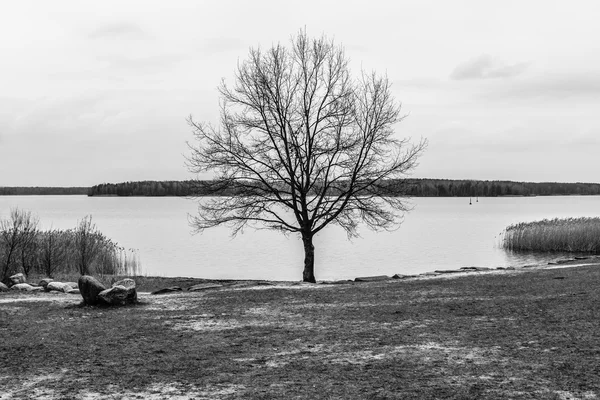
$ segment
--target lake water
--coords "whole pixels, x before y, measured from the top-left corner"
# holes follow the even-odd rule
[[[469,198],[415,198],[410,201],[414,209],[405,215],[404,224],[396,231],[375,233],[363,227],[360,238],[349,241],[341,229],[334,226],[325,229],[315,238],[316,258],[315,274],[318,280],[349,279],[359,276],[374,275],[412,274],[441,269],[452,269],[466,266],[505,267],[545,262],[557,256],[511,254],[499,248],[498,237],[504,228],[513,223],[559,217],[600,216],[600,196],[555,196],[551,197],[517,197],[483,198],[469,206]],[[248,230],[232,239],[227,228],[215,228],[193,236],[188,223],[188,214],[195,213],[196,205],[192,200],[172,197],[97,197],[75,196],[0,196],[0,212],[5,218],[12,206],[31,211],[39,216],[42,228],[73,228],[84,215],[90,215],[100,231],[124,247],[138,249],[144,273],[149,275],[247,279],[300,280],[303,266],[303,252],[301,240],[296,236],[286,237],[276,232]]]

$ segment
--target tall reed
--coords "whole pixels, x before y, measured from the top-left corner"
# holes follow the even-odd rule
[[[0,219],[0,281],[6,280],[9,275],[18,272],[22,272],[27,276],[33,273],[43,276],[53,278],[58,275],[88,274],[107,275],[137,275],[141,273],[141,267],[138,252],[134,249],[126,249],[102,234],[91,222],[91,216],[86,217],[79,222],[77,227],[73,229],[61,230],[54,229],[42,230],[37,229],[37,218],[35,224],[22,222],[35,219],[29,213],[15,208],[7,219]]]
[[[545,219],[540,221],[517,223],[506,228],[503,234],[502,246],[506,249],[520,251],[536,251],[549,252],[553,251],[570,252],[600,253],[600,217],[579,217],[581,218]]]

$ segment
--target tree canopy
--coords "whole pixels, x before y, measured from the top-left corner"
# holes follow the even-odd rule
[[[402,196],[385,196],[389,181],[400,182],[415,166],[426,145],[424,139],[415,144],[395,134],[394,126],[403,119],[399,104],[392,95],[387,77],[365,72],[352,76],[344,49],[325,37],[311,39],[302,31],[291,40],[289,48],[278,43],[267,50],[250,49],[248,58],[238,65],[233,86],[227,85],[224,80],[219,87],[221,102],[220,123],[218,127],[188,118],[196,140],[189,145],[188,167],[193,173],[216,172],[216,178],[203,186],[216,190],[235,188],[237,196],[202,199],[192,223],[198,231],[221,225],[231,226],[234,234],[246,227],[265,228],[300,234],[304,243],[305,255],[303,280],[315,282],[313,236],[330,224],[340,225],[350,237],[357,235],[357,225],[362,222],[372,229],[395,229],[406,209]]]

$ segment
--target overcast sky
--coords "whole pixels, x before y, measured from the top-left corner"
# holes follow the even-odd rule
[[[429,139],[429,146],[413,176],[417,177],[531,181],[600,181],[600,1],[455,1],[329,1],[325,0],[279,1],[148,1],[19,0],[2,2],[0,17],[0,186],[88,186],[106,181],[191,179],[184,165],[187,141],[193,139],[185,118],[191,114],[198,120],[218,123],[218,98],[216,88],[222,77],[231,82],[237,61],[245,59],[251,46],[267,47],[276,42],[286,42],[304,26],[310,36],[328,35],[344,46],[356,72],[361,68],[387,74],[408,118],[396,126],[399,136]]]

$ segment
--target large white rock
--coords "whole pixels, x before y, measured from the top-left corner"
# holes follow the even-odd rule
[[[136,284],[134,280],[130,278],[126,278],[116,282],[112,285],[113,287],[118,286],[122,286],[128,289],[134,289],[136,288]]]
[[[66,293],[73,289],[68,283],[61,282],[55,281],[53,281],[48,283],[45,289],[47,291],[57,291]]]
[[[33,291],[33,286],[30,285],[26,283],[19,283],[12,286],[11,287],[12,290],[27,291]]]
[[[26,283],[26,279],[24,275],[22,273],[18,273],[9,277],[10,281],[11,281],[12,285],[14,285],[22,283]]]

